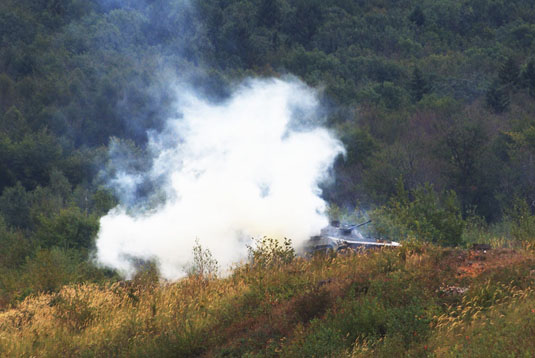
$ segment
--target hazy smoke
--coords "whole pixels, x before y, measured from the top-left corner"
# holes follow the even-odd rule
[[[192,92],[179,87],[176,91],[178,117],[170,119],[162,132],[150,136],[149,149],[154,157],[152,168],[147,175],[165,183],[160,189],[160,197],[166,197],[165,202],[154,209],[137,212],[120,205],[101,219],[101,229],[97,239],[97,257],[102,264],[118,269],[127,275],[134,273],[133,258],[156,259],[165,278],[172,279],[185,275],[185,267],[192,259],[192,249],[197,238],[213,255],[224,266],[243,259],[246,253],[246,244],[251,237],[291,238],[296,247],[327,224],[325,209],[318,183],[325,179],[336,156],[343,151],[341,143],[327,130],[314,125],[319,107],[315,92],[296,80],[252,80],[240,86],[228,100],[221,104],[213,104],[199,98]],[[124,173],[117,173],[113,185],[123,182],[131,191],[139,179]]]

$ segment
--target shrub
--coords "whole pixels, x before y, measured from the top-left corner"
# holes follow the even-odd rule
[[[532,245],[535,243],[535,215],[532,215],[530,208],[525,200],[520,198],[516,198],[513,203],[511,208],[508,210],[507,214],[512,224],[511,231],[511,235],[515,240],[526,242]]]
[[[323,315],[327,309],[330,299],[328,291],[324,289],[318,288],[299,296],[294,303],[294,309],[297,317],[301,322],[306,323],[312,319],[319,316]]]
[[[54,313],[54,318],[67,328],[75,332],[79,332],[86,328],[94,320],[96,308],[90,306],[88,301],[78,296],[77,292],[71,297],[59,294],[54,295],[49,304],[55,308]]]
[[[197,239],[193,249],[193,262],[187,271],[189,276],[193,276],[204,280],[213,278],[217,277],[218,270],[219,270],[217,261],[212,255],[209,249],[203,249],[198,240]]]
[[[59,213],[50,218],[43,215],[39,218],[40,224],[36,236],[40,243],[46,247],[54,247],[84,249],[92,248],[94,244],[94,238],[98,232],[99,226],[98,218],[96,216],[88,215],[76,207],[61,209]]]
[[[30,201],[29,194],[21,184],[19,181],[15,186],[5,189],[0,197],[0,213],[4,218],[7,224],[16,228],[28,228],[30,221]]]
[[[24,268],[28,282],[28,286],[32,288],[35,292],[45,292],[56,291],[63,285],[67,283],[74,278],[73,276],[77,262],[77,258],[70,252],[57,248],[47,249],[38,251],[34,257],[28,260]]]
[[[292,246],[291,240],[285,238],[283,242],[284,243],[272,238],[265,237],[259,240],[256,240],[252,246],[248,246],[249,254],[249,258],[253,267],[261,269],[275,267],[282,265],[289,264],[295,257],[295,251]]]
[[[20,266],[25,262],[25,258],[33,253],[34,249],[32,246],[32,242],[19,230],[15,230],[8,228],[2,216],[0,214],[0,267],[13,268]]]
[[[157,263],[153,260],[141,260],[139,259],[133,262],[136,270],[136,272],[132,278],[132,282],[134,286],[152,287],[156,286],[159,282],[160,274],[159,269]]]
[[[432,185],[427,184],[419,187],[409,192],[405,190],[401,177],[398,182],[397,194],[390,200],[388,204],[374,211],[371,215],[375,224],[375,229],[378,234],[394,240],[413,238],[446,246],[454,246],[460,244],[464,227],[464,222],[461,215],[461,210],[455,192],[451,191],[436,192]]]

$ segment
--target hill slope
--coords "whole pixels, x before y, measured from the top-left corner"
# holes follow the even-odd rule
[[[59,292],[29,297],[14,309],[0,313],[0,355],[8,357],[38,356],[43,357],[146,357],[375,357],[379,356],[442,357],[488,357],[490,352],[496,357],[534,355],[535,303],[535,257],[532,252],[508,250],[473,251],[422,246],[309,259],[294,258],[273,246],[257,255],[257,265],[241,265],[226,279],[196,276],[174,283],[159,284],[149,270],[130,282],[101,285],[88,284],[63,287]]]

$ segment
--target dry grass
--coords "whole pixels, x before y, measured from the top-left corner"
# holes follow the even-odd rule
[[[531,251],[492,250],[485,254],[461,250],[441,249],[429,245],[359,254],[319,257],[307,260],[298,258],[287,264],[262,269],[248,265],[240,266],[229,278],[208,280],[192,277],[173,283],[161,283],[146,279],[105,285],[87,284],[63,287],[58,293],[30,296],[14,308],[0,313],[0,357],[133,357],[157,356],[189,357],[193,356],[216,357],[233,356],[256,357],[272,357],[321,356],[315,342],[322,344],[327,356],[427,356],[433,349],[438,356],[452,356],[448,347],[459,335],[476,330],[472,325],[492,321],[501,309],[510,319],[522,320],[521,309],[510,303],[528,299],[533,302],[532,286],[534,278],[535,258]]]

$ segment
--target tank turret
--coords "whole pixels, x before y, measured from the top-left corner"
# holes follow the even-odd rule
[[[338,251],[350,249],[355,250],[367,249],[383,247],[393,247],[400,246],[400,244],[392,241],[378,240],[374,238],[364,236],[358,228],[368,224],[372,221],[370,220],[360,224],[343,224],[337,220],[333,220],[328,226],[322,229],[318,235],[311,237],[306,246],[306,251],[311,253],[321,251],[327,252],[334,251]]]

